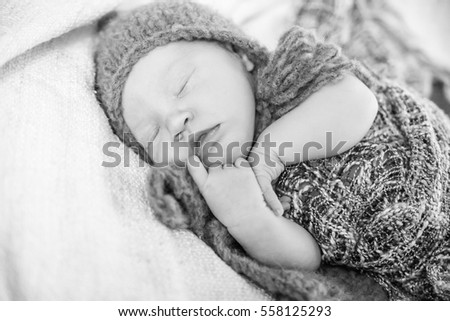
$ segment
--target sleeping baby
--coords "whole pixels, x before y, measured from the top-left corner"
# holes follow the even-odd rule
[[[299,27],[292,28],[282,36],[275,51],[271,53],[245,35],[226,19],[198,4],[186,2],[165,2],[152,4],[111,17],[102,25],[96,56],[96,85],[97,95],[115,133],[127,145],[134,148],[158,172],[175,165],[187,170],[210,211],[248,255],[264,265],[294,270],[315,271],[324,263],[343,266],[364,272],[381,285],[392,299],[450,299],[450,203],[446,201],[450,191],[449,173],[450,159],[450,121],[436,106],[371,73],[369,69],[343,56],[337,47],[316,40],[313,34]]]

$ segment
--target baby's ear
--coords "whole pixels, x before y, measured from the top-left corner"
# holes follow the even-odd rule
[[[101,32],[103,29],[107,27],[107,26],[111,21],[113,19],[118,15],[117,11],[112,11],[108,13],[100,18],[97,23],[97,32]]]

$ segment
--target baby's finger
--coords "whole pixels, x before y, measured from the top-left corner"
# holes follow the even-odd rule
[[[206,169],[201,161],[196,155],[188,157],[187,167],[190,174],[201,191],[208,177],[208,173]]]
[[[290,210],[291,205],[291,197],[287,196],[288,195],[284,195],[279,198],[281,199],[279,199],[283,207],[283,210],[286,211]]]
[[[284,212],[283,207],[272,187],[270,180],[264,176],[256,176],[258,182],[260,186],[265,200],[270,209],[278,216],[281,216]]]
[[[289,203],[291,201],[291,197],[287,196],[288,195],[284,195],[280,197],[280,200],[282,203],[285,202]]]
[[[266,188],[263,190],[264,197],[268,205],[277,216],[281,216],[284,212],[284,209],[276,194],[270,185]]]
[[[281,199],[281,203],[284,211],[286,211],[290,210],[291,207],[290,202],[282,201]]]

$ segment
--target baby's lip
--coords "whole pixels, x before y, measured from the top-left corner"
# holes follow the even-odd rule
[[[220,126],[220,124],[216,125],[198,132],[194,133],[192,138],[193,142],[198,142],[200,147],[209,141],[211,141]]]
[[[203,150],[206,143],[211,142],[213,142],[213,137],[217,134],[219,127],[220,129],[220,124],[216,125],[201,131],[194,133],[192,142],[197,144],[190,146],[195,146],[194,153],[201,158],[202,158],[203,154],[205,151]]]

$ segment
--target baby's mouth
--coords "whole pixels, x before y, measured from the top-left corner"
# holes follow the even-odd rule
[[[210,142],[212,142],[215,134],[218,130],[220,126],[220,124],[206,130],[206,132],[202,133],[200,137],[199,138],[200,146],[202,146],[207,143]]]
[[[213,139],[220,127],[220,124],[218,124],[214,126],[206,129],[202,131],[195,133],[193,139],[194,145],[194,154],[200,157],[206,151],[203,151],[204,147],[206,143],[214,143]]]

